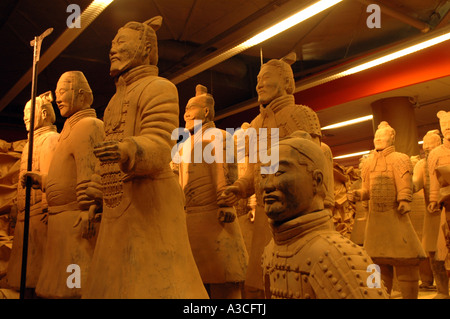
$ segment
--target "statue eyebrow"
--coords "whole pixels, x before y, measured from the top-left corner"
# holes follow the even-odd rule
[[[287,160],[280,160],[279,162],[278,160],[278,165],[291,166],[292,164],[293,163]],[[271,163],[269,162],[270,163],[265,163],[260,166],[266,167],[269,167]],[[273,166],[273,163],[272,164]]]
[[[293,163],[287,160],[281,160],[277,163],[280,165],[285,165],[289,166]]]

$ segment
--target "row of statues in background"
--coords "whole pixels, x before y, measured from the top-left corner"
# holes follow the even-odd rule
[[[158,76],[156,31],[163,21],[160,16],[142,23],[131,22],[119,29],[110,49],[110,75],[115,79],[116,91],[105,111],[102,122],[91,107],[93,96],[87,80],[81,71],[69,71],[60,77],[55,90],[56,103],[62,116],[66,118],[63,130],[58,134],[54,126],[54,116],[50,94],[41,94],[36,103],[35,136],[40,136],[34,147],[32,172],[21,171],[21,181],[31,177],[34,187],[31,204],[27,286],[29,292],[43,298],[274,298],[388,298],[392,288],[394,266],[403,298],[418,298],[418,263],[426,256],[408,216],[412,193],[427,182],[413,183],[412,164],[407,156],[396,152],[393,147],[395,131],[383,122],[374,136],[375,149],[362,167],[362,188],[348,195],[352,201],[371,199],[363,247],[350,240],[345,229],[335,229],[332,210],[345,202],[337,196],[331,151],[321,140],[320,125],[316,113],[306,106],[296,104],[293,96],[295,85],[291,65],[296,56],[270,61],[261,66],[256,86],[261,112],[250,124],[242,125],[243,129],[268,129],[262,144],[268,145],[277,128],[280,142],[269,146],[269,150],[278,151],[278,170],[272,174],[265,172],[268,165],[259,158],[254,163],[248,160],[252,139],[245,146],[246,163],[219,161],[172,161],[172,133],[178,126],[179,105],[177,89],[171,82]],[[214,129],[214,99],[203,85],[197,85],[195,96],[187,103],[184,116],[187,131]],[[17,289],[20,283],[24,192],[21,184],[18,191],[19,213],[7,278],[10,286]],[[213,138],[192,134],[183,144],[181,158],[194,158],[197,144],[203,152]],[[435,197],[430,197],[430,216],[441,215],[438,203],[442,182],[437,182]],[[79,286],[69,285],[69,265],[77,265],[81,271]],[[367,268],[374,264],[379,264],[383,281],[372,281]],[[227,145],[236,141],[227,139],[225,131],[220,131],[225,142],[221,154],[226,155]],[[248,199],[253,197],[254,212],[247,214]],[[448,163],[436,162],[434,168]]]

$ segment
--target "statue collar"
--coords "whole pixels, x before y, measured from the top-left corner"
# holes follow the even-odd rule
[[[216,127],[214,121],[209,121],[205,123],[202,126],[202,131],[204,131],[211,128],[215,128]]]
[[[448,140],[444,138],[443,140],[443,144],[441,145],[443,145],[447,148],[450,148],[450,140]]]
[[[392,146],[387,147],[381,151],[378,151],[375,153],[380,154],[385,157],[390,154],[394,152],[395,152],[395,146],[392,145]]]
[[[260,105],[260,112],[263,114],[269,110],[273,111],[273,113],[276,113],[285,107],[295,105],[295,99],[293,95],[284,95],[275,99],[265,106]]]
[[[329,210],[325,209],[320,211],[301,216],[278,225],[276,225],[273,221],[269,219],[269,223],[275,243],[280,245],[283,244],[287,244],[308,234],[315,231],[329,231],[334,229],[331,217],[331,213]]]
[[[126,85],[128,85],[136,81],[145,77],[152,76],[158,76],[159,70],[157,66],[153,65],[142,65],[140,66],[139,66],[124,72],[117,77],[115,79],[116,86],[117,86],[123,83]]]
[[[96,119],[96,113],[95,109],[89,108],[87,109],[81,110],[77,112],[68,118],[66,120],[62,132],[61,130],[60,138],[62,137],[63,139],[67,138],[70,134],[72,127],[82,119],[88,117],[95,117]]]
[[[214,121],[208,121],[202,125],[201,130],[201,134],[199,134],[200,132],[196,132],[195,128],[193,134],[191,134],[190,138],[193,138],[194,143],[201,143],[203,140],[203,135],[207,129],[214,128],[216,127]]]
[[[57,129],[55,125],[47,125],[42,127],[41,127],[35,130],[34,131],[34,137],[38,137],[45,134],[49,132],[57,132]]]

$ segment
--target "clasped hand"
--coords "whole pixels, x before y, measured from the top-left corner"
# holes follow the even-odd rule
[[[128,155],[126,149],[125,144],[117,141],[105,141],[98,145],[94,149],[94,155],[102,162],[112,162],[123,163],[128,160]]]

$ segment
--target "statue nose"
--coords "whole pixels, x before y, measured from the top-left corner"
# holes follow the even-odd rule
[[[268,174],[264,180],[263,185],[263,190],[265,193],[269,193],[275,191],[275,186],[273,182],[273,174]]]

